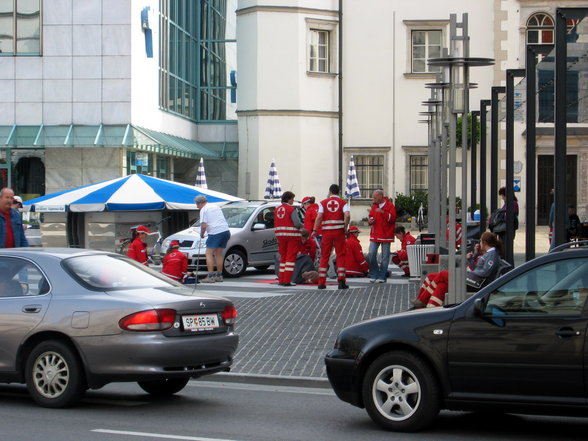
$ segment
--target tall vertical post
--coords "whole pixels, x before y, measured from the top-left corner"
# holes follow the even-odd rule
[[[553,45],[527,45],[526,56],[526,146],[526,170],[525,185],[526,205],[525,218],[526,222],[525,229],[525,260],[528,261],[534,258],[536,254],[536,236],[535,232],[536,222],[537,175],[536,170],[536,131],[537,111],[536,100],[537,86],[536,82],[537,78],[537,58],[539,54],[547,55],[553,48]]]
[[[494,212],[497,208],[497,198],[499,178],[498,173],[499,136],[499,123],[498,119],[499,111],[499,103],[498,94],[505,94],[505,87],[496,86],[491,89],[492,93],[491,112],[491,128],[490,173],[490,213]]]
[[[478,137],[477,128],[478,117],[480,113],[479,111],[471,111],[471,122],[472,126],[471,133],[471,160],[470,199],[471,215],[472,219],[474,218],[476,201],[476,197],[478,192],[478,175],[477,170],[478,160],[477,137]]]
[[[487,161],[487,109],[491,102],[490,100],[480,100],[480,125],[481,129],[480,138],[480,152],[479,156],[480,168],[480,236],[486,229],[486,220],[488,213],[486,209],[487,199],[487,169],[486,165]]]
[[[503,244],[505,248],[505,260],[514,266],[514,249],[513,245],[514,237],[514,140],[514,78],[524,76],[526,70],[522,69],[508,69],[506,72],[506,78],[507,82],[506,89],[506,182],[506,213],[507,211],[506,222],[505,243]]]
[[[555,98],[554,139],[555,144],[554,173],[555,222],[552,241],[557,246],[566,242],[566,196],[567,192],[566,183],[567,128],[567,77],[567,60],[566,17],[562,9],[558,7],[555,18],[555,77],[554,94]]]

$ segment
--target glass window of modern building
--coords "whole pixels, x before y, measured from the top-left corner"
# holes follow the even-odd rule
[[[40,0],[0,0],[0,56],[13,55],[40,55],[41,27]]]
[[[230,73],[236,71],[236,0],[203,0],[196,2],[189,0],[160,0],[160,108],[195,121],[223,121],[236,119],[236,105],[230,91],[236,87]]]

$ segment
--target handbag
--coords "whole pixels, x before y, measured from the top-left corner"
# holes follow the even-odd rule
[[[496,233],[501,233],[506,231],[506,211],[502,209],[497,209],[491,216],[489,224],[489,228],[491,232]]]
[[[468,271],[466,275],[466,285],[477,290],[480,289],[486,280],[486,277],[483,277],[476,274],[474,274]]]

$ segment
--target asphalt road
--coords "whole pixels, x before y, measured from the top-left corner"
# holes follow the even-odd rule
[[[443,412],[434,426],[425,432],[416,434],[387,433],[375,426],[364,411],[339,401],[329,389],[323,389],[196,381],[191,381],[187,387],[176,396],[165,399],[152,399],[132,383],[110,385],[98,391],[90,391],[82,402],[75,408],[58,410],[40,408],[33,403],[23,386],[0,386],[0,416],[2,423],[0,441],[119,441],[150,440],[227,441],[339,441],[414,440],[423,441],[468,440],[501,441],[508,440],[527,441],[562,441],[583,440],[588,430],[588,419],[537,417],[475,413]]]

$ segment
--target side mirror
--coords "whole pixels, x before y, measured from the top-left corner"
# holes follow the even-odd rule
[[[252,228],[252,230],[256,231],[260,230],[264,230],[266,229],[266,225],[262,223],[255,223]]]

